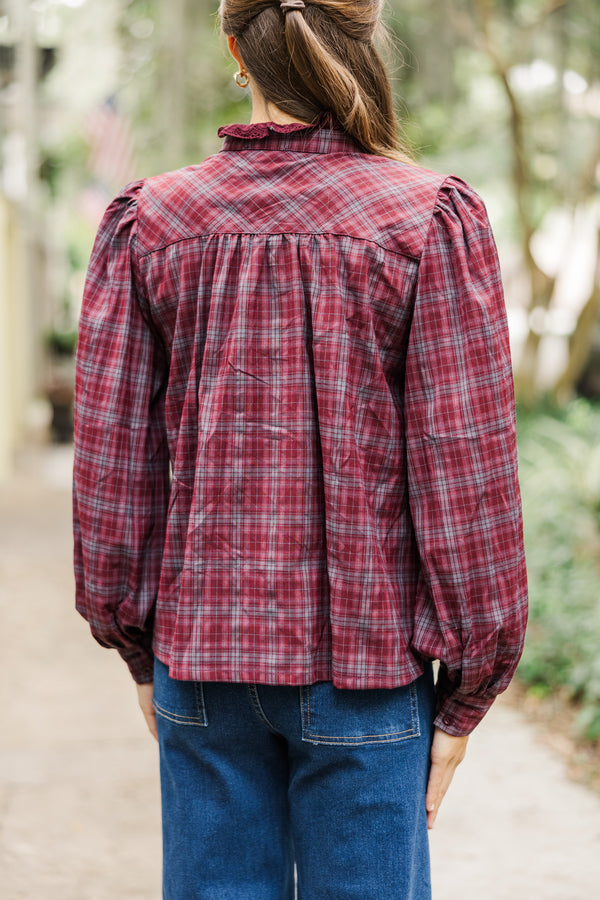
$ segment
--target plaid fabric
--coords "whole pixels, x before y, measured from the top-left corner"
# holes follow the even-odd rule
[[[513,392],[505,311],[496,252],[483,203],[463,181],[364,153],[332,120],[313,126],[228,126],[222,150],[199,165],[129,185],[108,208],[96,239],[84,295],[77,359],[74,512],[77,606],[101,643],[118,649],[138,682],[151,681],[153,652],[181,679],[303,684],[330,679],[339,688],[393,688],[419,676],[425,657],[442,660],[437,724],[454,735],[471,731],[510,679],[521,652],[526,618],[526,583],[517,470]]]

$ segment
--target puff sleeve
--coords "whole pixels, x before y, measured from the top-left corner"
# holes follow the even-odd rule
[[[93,635],[101,645],[118,649],[137,682],[152,681],[152,623],[161,565],[169,487],[169,463],[164,418],[165,358],[163,348],[144,307],[144,297],[137,271],[137,202],[142,185],[141,181],[127,187],[107,209],[99,230],[88,269],[80,321],[76,366],[75,411],[75,446],[73,494],[76,608],[89,623]]]
[[[507,324],[497,253],[483,202],[463,181],[449,177],[440,189],[420,263],[405,375],[405,418],[410,506],[420,559],[420,568],[413,648],[423,656],[441,660],[436,724],[450,734],[466,735],[478,724],[498,693],[507,687],[522,652],[527,610],[527,591],[517,459],[514,399]]]

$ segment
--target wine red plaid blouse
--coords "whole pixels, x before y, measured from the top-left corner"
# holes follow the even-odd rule
[[[180,679],[292,684],[331,680],[338,688],[386,688],[408,683],[421,674],[425,659],[440,659],[438,725],[451,734],[470,733],[511,678],[523,645],[527,601],[508,334],[496,251],[483,203],[465,183],[362,151],[333,120],[324,118],[316,126],[238,125],[222,128],[223,148],[201,164],[129,185],[108,208],[96,239],[84,295],[77,357],[74,512],[77,607],[102,645],[117,648],[137,682],[151,681],[153,653]]]

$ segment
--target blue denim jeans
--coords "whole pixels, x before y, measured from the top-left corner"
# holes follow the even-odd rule
[[[292,900],[296,896],[301,900],[427,900],[431,896],[425,797],[432,732],[434,693],[431,669],[409,686],[394,689],[342,690],[325,681],[302,687],[214,682],[186,682],[170,679],[166,665],[156,660],[154,698],[159,734],[163,827],[163,897],[167,900]],[[297,896],[294,885],[294,863],[297,870]]]

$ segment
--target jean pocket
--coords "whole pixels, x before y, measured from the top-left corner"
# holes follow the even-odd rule
[[[204,699],[203,686],[201,682],[176,680],[171,678],[167,666],[155,657],[154,666],[154,680],[153,705],[157,715],[176,724],[198,726],[208,726]]]
[[[312,743],[346,745],[358,745],[397,742],[421,736],[416,682],[400,687],[388,689],[362,689],[358,690],[338,689],[329,681],[301,687],[302,740]]]

